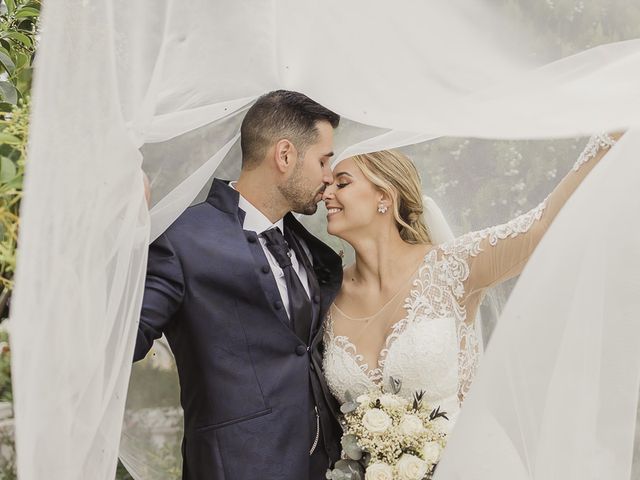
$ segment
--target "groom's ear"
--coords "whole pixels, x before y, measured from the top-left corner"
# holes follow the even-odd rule
[[[283,173],[287,172],[294,161],[295,152],[295,148],[289,140],[285,139],[281,139],[276,143],[274,153],[274,159],[277,167],[279,171]]]

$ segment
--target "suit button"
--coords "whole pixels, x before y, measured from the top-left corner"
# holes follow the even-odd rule
[[[273,305],[276,310],[279,310],[283,308],[283,305],[281,301],[280,300],[276,300]]]
[[[318,295],[314,295],[313,300],[315,304],[316,302],[316,304],[320,302],[320,296]]]
[[[257,240],[257,236],[254,234],[249,234],[247,238],[248,242],[252,243],[256,243]]]
[[[270,272],[270,269],[268,265],[263,265],[261,269],[262,273],[266,274]]]
[[[306,354],[307,350],[305,346],[303,345],[297,345],[295,351],[295,352],[298,356],[302,356]]]

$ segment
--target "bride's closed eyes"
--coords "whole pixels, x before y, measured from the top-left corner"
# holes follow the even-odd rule
[[[349,173],[345,172],[339,172],[335,177],[337,182],[336,184],[336,188],[341,189],[352,183],[349,181],[351,176]]]

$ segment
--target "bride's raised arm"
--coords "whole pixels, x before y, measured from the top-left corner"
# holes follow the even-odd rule
[[[445,253],[464,256],[469,270],[461,279],[464,286],[464,296],[466,300],[480,296],[482,291],[498,283],[520,274],[524,266],[558,212],[587,175],[606,154],[609,149],[623,134],[619,133],[610,135],[604,134],[592,137],[572,169],[545,200],[534,209],[504,224],[469,233],[460,237],[445,247]]]

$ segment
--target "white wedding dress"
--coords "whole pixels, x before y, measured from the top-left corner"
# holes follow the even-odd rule
[[[519,274],[544,233],[562,206],[584,178],[614,141],[605,134],[591,139],[572,170],[539,206],[505,224],[469,233],[429,250],[419,267],[404,287],[373,316],[364,318],[351,318],[334,303],[326,320],[324,369],[327,382],[334,396],[343,404],[348,390],[354,397],[382,386],[389,392],[392,378],[401,382],[400,395],[410,399],[416,391],[423,391],[429,404],[447,412],[452,427],[476,372],[481,354],[481,342],[474,321],[484,293],[489,287]]]

